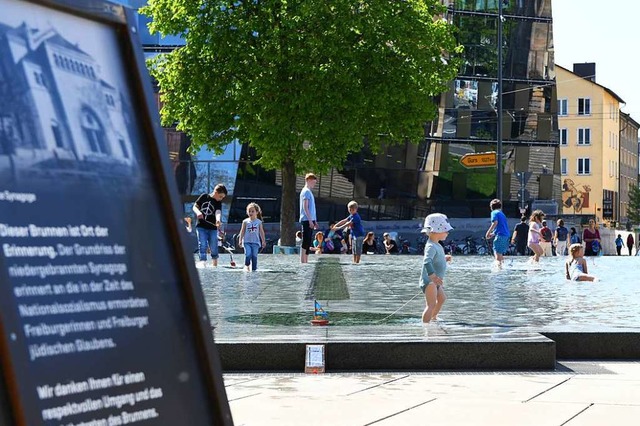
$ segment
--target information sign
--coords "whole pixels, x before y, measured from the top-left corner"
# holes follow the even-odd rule
[[[170,174],[168,159],[132,11],[119,5],[93,0],[0,0],[0,235],[0,421],[18,425],[115,426],[124,424],[183,425],[232,424],[210,323],[193,260],[180,233],[177,190]]]

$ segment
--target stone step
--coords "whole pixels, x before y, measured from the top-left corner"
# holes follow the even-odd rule
[[[306,344],[325,344],[326,372],[387,370],[400,371],[467,370],[493,371],[498,370],[554,370],[556,363],[556,348],[554,340],[538,334],[523,339],[491,339],[456,341],[376,341],[372,342],[336,341],[279,342],[233,342],[216,344],[220,355],[222,365],[224,372],[243,371],[304,371]]]

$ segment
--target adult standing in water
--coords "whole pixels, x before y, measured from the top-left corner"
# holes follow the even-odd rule
[[[312,244],[313,230],[317,229],[317,219],[315,201],[312,191],[316,184],[318,178],[312,173],[307,173],[305,176],[305,184],[300,194],[300,216],[299,220],[302,226],[302,234],[303,234],[300,252],[300,263],[308,263],[308,256],[310,248]]]
[[[529,225],[527,225],[527,218],[524,214],[519,221],[521,222],[514,227],[514,232],[512,238],[512,243],[516,245],[516,250],[518,254],[523,256],[527,254],[527,243],[529,231]]]
[[[585,244],[585,256],[597,256],[601,248],[601,238],[594,219],[590,219],[588,228],[585,228],[583,232],[583,240]]]
[[[554,233],[554,241],[556,249],[556,256],[565,256],[567,248],[567,241],[569,232],[565,226],[563,219],[557,219],[557,226]]]

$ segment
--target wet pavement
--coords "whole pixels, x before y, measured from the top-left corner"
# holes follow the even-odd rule
[[[209,308],[216,342],[256,341],[321,341],[340,340],[357,341],[388,340],[528,339],[540,332],[640,331],[640,298],[636,297],[639,283],[633,271],[638,267],[638,257],[601,257],[589,260],[589,272],[600,278],[592,283],[571,282],[564,279],[564,258],[543,258],[540,265],[533,267],[522,257],[507,258],[503,269],[497,271],[490,256],[457,256],[449,267],[445,279],[445,287],[448,297],[437,323],[424,327],[419,319],[425,301],[417,286],[422,260],[420,256],[401,255],[395,256],[374,255],[364,256],[361,265],[352,265],[350,256],[311,256],[309,264],[301,265],[295,256],[260,254],[258,272],[244,272],[241,267],[231,268],[226,255],[222,255],[219,267],[199,270],[206,301]],[[318,300],[329,314],[330,326],[311,326],[314,299]],[[235,255],[236,262],[241,263],[242,255]]]

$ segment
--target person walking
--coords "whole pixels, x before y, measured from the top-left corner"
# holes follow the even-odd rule
[[[588,228],[584,228],[583,235],[582,241],[583,240],[585,244],[584,256],[597,256],[600,250],[601,246],[601,239],[600,234],[596,226],[594,219],[590,219]]]
[[[490,218],[491,224],[485,235],[486,240],[493,238],[493,248],[495,260],[498,268],[502,267],[503,258],[508,249],[509,243],[509,232],[507,219],[502,210],[502,205],[500,199],[493,199],[490,203],[491,214]]]
[[[252,271],[257,271],[257,260],[260,247],[265,248],[266,244],[266,239],[263,226],[261,210],[258,204],[252,202],[247,205],[246,212],[248,217],[243,220],[240,232],[239,246],[244,248],[245,254],[245,270],[250,272],[250,265]]]
[[[516,251],[519,255],[523,256],[527,255],[527,243],[529,231],[529,225],[527,225],[527,217],[523,215],[520,220],[520,222],[514,228],[512,239],[512,243],[516,245]]]
[[[227,194],[227,189],[223,184],[219,184],[214,187],[213,192],[209,194],[205,193],[200,195],[194,204],[192,209],[196,215],[198,220],[196,227],[198,238],[199,259],[200,261],[199,267],[203,267],[206,265],[207,249],[209,249],[212,261],[212,265],[216,267],[218,263],[218,229],[221,225],[221,221],[222,201]]]
[[[544,213],[540,210],[536,210],[532,212],[530,219],[528,239],[528,246],[534,253],[531,259],[532,263],[538,263],[540,258],[543,254],[543,250],[540,244],[541,234],[540,232],[542,219],[545,217]]]
[[[618,257],[619,256],[621,256],[621,251],[624,244],[621,234],[618,234],[618,235],[615,241],[616,249]]]
[[[556,249],[556,256],[565,256],[566,254],[568,234],[569,232],[565,226],[563,219],[557,219],[557,225],[556,229],[554,233],[554,241]]]
[[[312,245],[313,231],[318,228],[317,221],[315,199],[312,191],[316,184],[318,178],[312,173],[307,173],[305,176],[305,184],[300,194],[300,213],[299,220],[302,226],[302,231],[303,237],[300,252],[300,263],[308,263],[308,255]]]
[[[634,240],[633,233],[630,233],[627,238],[627,241],[626,241],[628,249],[629,255],[630,256],[632,256],[632,252],[634,245]]]

